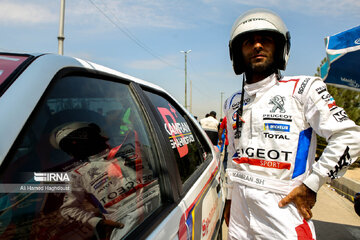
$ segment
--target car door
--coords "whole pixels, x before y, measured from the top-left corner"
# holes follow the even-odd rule
[[[158,123],[161,129],[161,133],[167,142],[167,146],[170,147],[174,158],[175,158],[178,171],[179,193],[180,197],[178,206],[181,208],[182,213],[177,213],[176,218],[178,218],[178,226],[174,226],[174,220],[169,218],[164,221],[163,225],[151,235],[155,239],[164,236],[166,232],[169,239],[213,239],[217,234],[220,227],[224,203],[224,198],[222,186],[223,173],[222,164],[220,164],[219,153],[216,148],[210,143],[205,134],[194,120],[176,101],[166,94],[145,88],[146,96],[151,104]],[[168,231],[172,231],[170,235]]]
[[[151,120],[139,102],[133,81],[106,73],[82,68],[66,68],[58,70],[36,106],[2,163],[0,169],[0,182],[2,187],[0,195],[0,239],[101,239],[97,224],[93,225],[90,219],[97,217],[124,223],[124,228],[106,232],[107,236],[118,239],[134,239],[133,236],[145,237],[153,227],[152,222],[159,222],[175,207],[174,203],[177,198],[172,189],[176,189],[173,169],[165,169],[160,162],[167,156],[161,149],[162,144],[156,134],[157,130],[153,128]],[[98,131],[107,141],[110,151],[106,158],[96,158],[93,162],[75,158],[61,146],[61,142],[55,145],[52,139],[55,129],[61,129],[56,136],[60,135],[69,130],[60,127],[70,123],[86,123],[97,126]],[[16,94],[15,87],[11,90]]]

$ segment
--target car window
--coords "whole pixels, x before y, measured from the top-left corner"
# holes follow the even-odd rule
[[[120,239],[124,238],[163,204],[160,196],[159,177],[155,167],[157,156],[153,140],[149,133],[149,127],[131,92],[129,84],[104,80],[93,77],[77,76],[67,76],[55,80],[48,89],[6,158],[0,170],[0,183],[5,189],[0,189],[0,239],[94,239],[111,236]],[[115,230],[105,224],[110,222],[121,223]]]
[[[196,129],[193,124],[181,109],[169,99],[152,92],[146,91],[146,94],[154,105],[157,113],[160,117],[160,124],[164,131],[165,137],[168,141],[173,151],[173,154],[176,160],[178,167],[182,183],[186,182],[207,158],[211,158],[211,151],[209,146],[201,134]]]
[[[13,55],[8,55],[0,54],[0,63],[1,67],[0,72],[0,86],[7,78],[9,76],[16,70],[16,68],[20,66],[23,62],[29,58],[29,56]]]
[[[20,71],[22,71],[27,64],[26,62],[30,62],[33,57],[29,55],[25,54],[8,54],[0,53],[0,97],[10,85],[18,73],[19,75]]]

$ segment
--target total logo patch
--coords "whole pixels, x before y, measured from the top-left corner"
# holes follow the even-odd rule
[[[284,124],[267,123],[265,123],[264,126],[264,130],[273,131],[289,132],[290,130],[290,125]]]

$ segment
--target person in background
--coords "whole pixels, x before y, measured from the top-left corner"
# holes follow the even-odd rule
[[[226,127],[227,123],[227,119],[228,118],[224,117],[220,124],[218,135],[218,139],[219,139],[218,143],[221,147],[224,143],[224,157],[223,162],[224,168],[226,171],[227,165],[228,154],[227,150],[229,142],[228,141],[227,131]],[[223,134],[225,137],[225,142],[223,142]]]
[[[230,54],[235,74],[243,74],[242,90],[236,92],[225,101],[224,110],[226,116],[229,143],[228,150],[230,158],[226,169],[229,179],[228,194],[224,212],[224,218],[228,225],[228,239],[275,239],[279,240],[316,239],[311,210],[316,201],[316,193],[328,178],[334,179],[343,175],[349,165],[353,163],[360,154],[360,128],[349,118],[341,107],[337,106],[321,78],[308,76],[283,77],[280,73],[286,66],[290,49],[290,34],[280,17],[273,12],[265,9],[253,9],[240,16],[233,25],[229,42]],[[325,138],[328,144],[317,162],[315,162],[316,134]]]
[[[216,113],[215,111],[211,111],[208,116],[200,120],[200,124],[201,126],[205,131],[209,137],[211,141],[214,145],[217,145],[218,139],[218,128],[219,122],[216,118]]]

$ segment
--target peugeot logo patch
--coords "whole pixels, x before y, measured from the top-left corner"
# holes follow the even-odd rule
[[[276,111],[278,108],[281,113],[285,113],[287,111],[284,109],[284,105],[285,97],[278,95],[275,96],[270,99],[270,100],[269,104],[273,104],[274,105],[272,109],[269,111],[273,113],[276,112]]]

